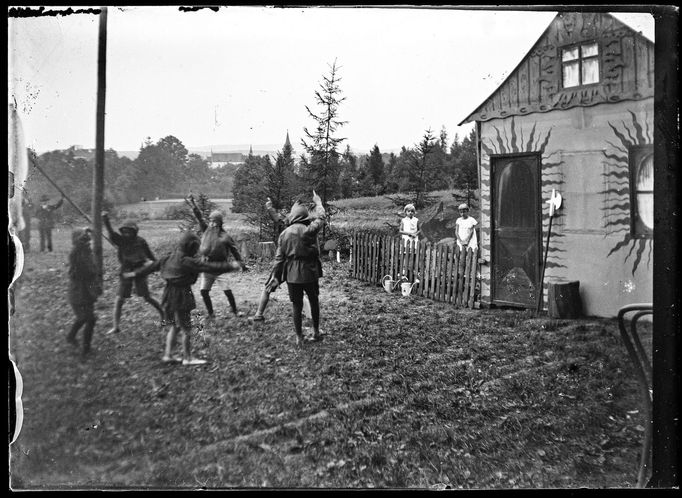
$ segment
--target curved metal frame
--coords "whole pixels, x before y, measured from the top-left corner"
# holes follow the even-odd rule
[[[624,306],[618,311],[618,323],[621,336],[634,367],[640,386],[646,412],[647,423],[645,425],[645,434],[637,482],[639,488],[645,487],[647,472],[650,466],[653,426],[653,414],[652,401],[653,397],[652,384],[653,375],[651,363],[643,347],[636,328],[638,320],[644,316],[653,314],[653,303],[637,303]],[[629,334],[625,322],[625,316],[632,312],[637,312],[632,316]]]

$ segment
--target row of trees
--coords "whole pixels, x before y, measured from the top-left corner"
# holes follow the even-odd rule
[[[339,118],[339,109],[344,100],[340,86],[339,68],[335,61],[315,92],[315,110],[305,106],[314,127],[304,128],[305,138],[300,142],[304,152],[296,159],[289,138],[275,157],[250,155],[240,167],[229,165],[211,169],[207,160],[196,154],[191,154],[179,139],[171,135],[154,142],[147,137],[135,159],[119,156],[113,149],[105,152],[105,204],[110,205],[162,198],[183,196],[189,191],[200,192],[212,197],[233,196],[234,211],[245,213],[260,225],[264,215],[264,201],[268,196],[276,209],[287,210],[299,194],[316,190],[330,214],[335,210],[328,202],[338,199],[361,196],[394,195],[397,204],[410,200],[420,208],[428,202],[428,191],[450,188],[477,188],[475,132],[461,140],[456,135],[452,144],[444,127],[437,138],[429,128],[415,145],[402,148],[398,154],[383,154],[377,144],[366,154],[356,156],[338,133],[346,123]],[[59,183],[70,198],[87,211],[90,206],[94,157],[84,157],[81,152],[72,148],[65,151],[51,151],[38,156],[30,152],[30,159]],[[33,168],[27,186],[29,197],[35,199],[44,194],[55,195],[53,187]]]
[[[207,160],[196,154],[189,154],[182,142],[174,136],[167,136],[154,143],[148,138],[141,147],[138,156],[133,160],[110,149],[105,152],[105,202],[107,206],[186,194],[188,190],[205,193],[213,197],[226,197],[231,195],[236,167],[230,164],[212,169]],[[38,155],[29,149],[29,166],[30,172],[25,189],[29,199],[35,203],[43,194],[52,197],[57,194],[49,182],[33,165],[37,165],[59,185],[75,203],[87,212],[90,206],[92,191],[92,173],[95,159],[94,155],[72,148],[65,150],[55,150]]]

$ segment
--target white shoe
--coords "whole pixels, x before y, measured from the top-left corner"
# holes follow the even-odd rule
[[[207,360],[195,358],[189,358],[191,359],[186,359],[182,360],[182,362],[183,366],[187,366],[202,365],[207,363]]]
[[[179,363],[183,362],[182,358],[176,356],[170,357],[172,356],[163,356],[162,361],[164,363]]]

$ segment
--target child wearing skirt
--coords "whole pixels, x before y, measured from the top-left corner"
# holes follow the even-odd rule
[[[133,278],[147,275],[153,272],[160,271],[160,275],[166,282],[161,304],[167,319],[171,326],[167,335],[164,355],[161,360],[166,363],[173,362],[180,362],[184,365],[201,365],[206,363],[205,359],[194,358],[191,354],[191,346],[190,342],[191,326],[190,312],[197,307],[191,287],[196,281],[201,272],[210,272],[216,274],[240,270],[243,266],[236,261],[210,262],[204,262],[197,254],[200,244],[200,238],[193,233],[187,232],[182,235],[174,251],[139,270],[123,273],[124,278]],[[178,330],[182,331],[183,358],[171,356],[175,346]]]

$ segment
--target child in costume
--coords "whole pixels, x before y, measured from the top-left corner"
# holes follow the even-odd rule
[[[94,305],[98,297],[102,292],[97,266],[90,245],[91,233],[89,228],[84,229],[78,228],[73,230],[72,235],[73,248],[69,255],[69,268],[68,272],[69,278],[68,299],[75,315],[75,320],[66,337],[67,342],[78,347],[76,336],[81,327],[83,331],[82,346],[82,356],[84,357],[90,352],[93,332],[96,321],[96,316],[94,310]]]
[[[161,360],[166,363],[173,362],[180,362],[184,365],[198,365],[205,364],[207,360],[195,358],[191,355],[191,324],[190,311],[197,307],[191,287],[196,281],[200,272],[209,272],[217,274],[238,270],[242,268],[241,263],[224,261],[220,262],[205,262],[202,257],[197,255],[200,244],[200,238],[195,234],[187,231],[181,237],[174,251],[137,271],[123,273],[123,278],[137,278],[158,271],[166,283],[162,299],[162,306],[167,319],[171,325],[166,338],[165,352]],[[171,356],[176,342],[178,330],[182,333],[183,358]]]

